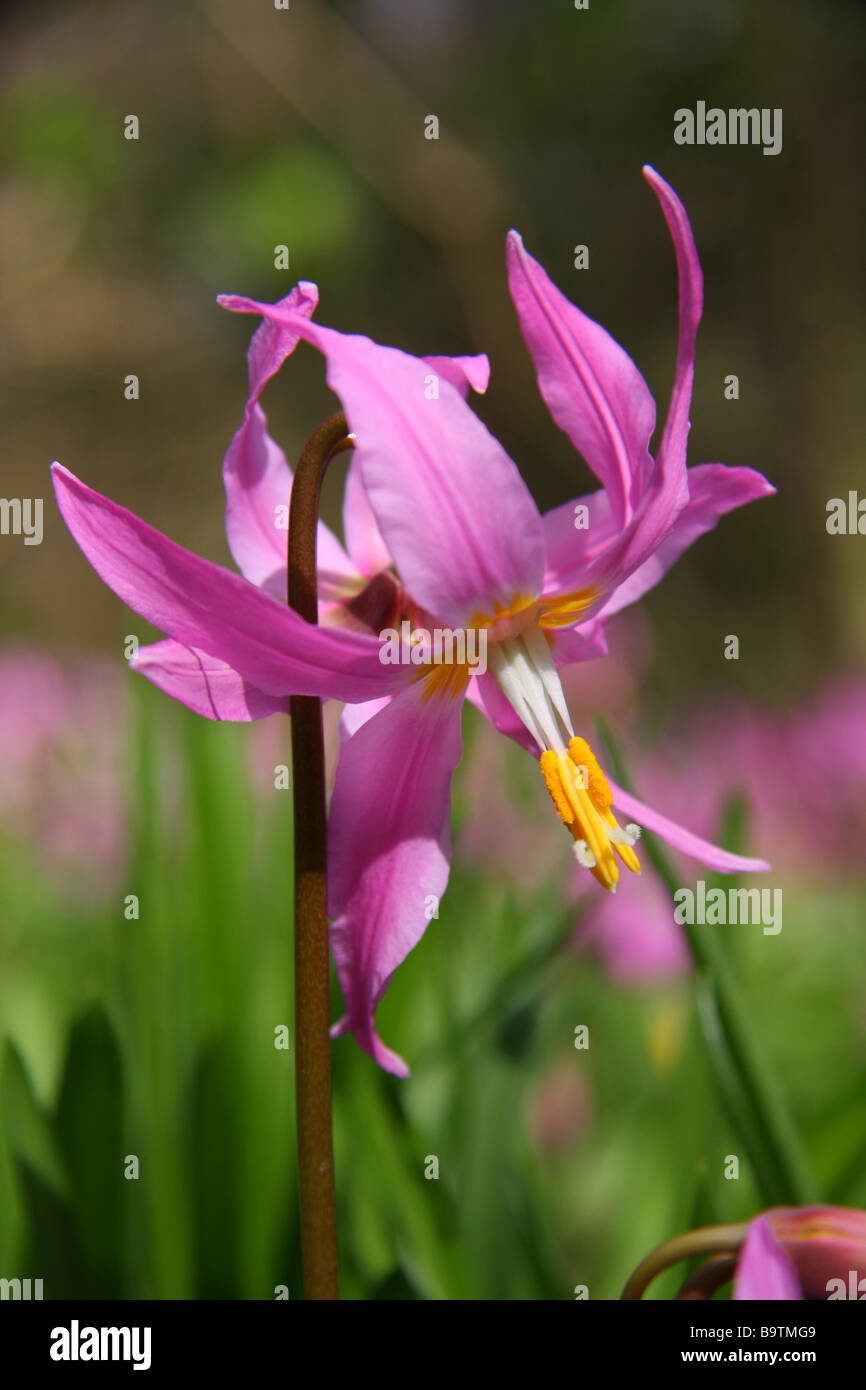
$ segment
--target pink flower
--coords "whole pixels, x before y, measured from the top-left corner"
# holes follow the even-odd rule
[[[732,1295],[734,1300],[826,1300],[866,1296],[866,1211],[817,1205],[808,1207],[773,1208],[751,1222],[738,1261]]]
[[[732,508],[774,491],[759,473],[713,464],[686,471],[686,446],[695,336],[701,308],[701,273],[685,210],[667,183],[646,169],[674,239],[680,282],[680,335],[672,400],[655,461],[647,451],[655,420],[652,398],[636,367],[607,333],[563,298],[512,232],[508,244],[510,286],[546,402],[602,482],[600,492],[541,517],[514,464],[463,399],[464,386],[486,384],[486,359],[424,359],[313,323],[315,289],[303,284],[275,306],[229,295],[223,306],[264,317],[250,349],[250,400],[226,460],[229,538],[243,578],[189,553],[55,464],[58,502],[74,537],[97,572],[128,605],[170,636],[139,654],[133,665],[169,693],[210,718],[253,719],[284,708],[291,693],[343,700],[349,707],[329,817],[329,881],[333,948],[347,1009],[334,1032],[349,1032],[385,1068],[405,1076],[407,1066],[375,1034],[374,1012],[394,970],[420,938],[448,880],[451,776],[461,755],[460,708],[467,695],[497,727],[537,755],[551,799],[574,840],[576,857],[606,889],[616,889],[620,860],[636,872],[638,821],[721,871],[768,867],[715,849],[608,782],[585,740],[575,734],[557,668],[603,653],[603,618],[643,595],[696,537]],[[284,458],[269,437],[257,397],[301,338],[326,358],[328,383],[341,400],[356,441],[344,509],[349,555],[323,527],[320,534],[325,624],[310,626],[281,603],[284,557],[272,520],[292,485]],[[401,620],[416,630],[468,628],[487,636],[489,669],[483,675],[468,665],[384,665],[376,632]],[[589,529],[574,529],[574,507],[586,504]],[[621,827],[612,807],[631,819]]]
[[[674,920],[672,903],[668,892],[653,872],[629,880],[618,895],[593,896],[586,904],[577,928],[577,940],[583,946],[589,946],[602,958],[606,970],[613,979],[625,984],[644,984],[673,978],[685,974],[690,966],[690,956],[682,928]]]
[[[123,859],[123,755],[125,714],[121,676],[113,663],[76,656],[60,661],[36,649],[12,647],[0,651],[0,760],[4,771],[0,784],[0,830],[13,844],[38,851],[40,872],[45,865],[62,874],[65,888],[86,897],[112,887]],[[100,876],[93,875],[94,864],[100,866]]]

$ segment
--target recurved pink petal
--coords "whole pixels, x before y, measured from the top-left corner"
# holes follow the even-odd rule
[[[406,668],[380,663],[378,639],[363,634],[313,626],[248,581],[180,547],[127,510],[86,486],[67,470],[55,462],[52,471],[58,505],[76,542],[101,578],[134,611],[181,644],[200,650],[232,667],[243,680],[268,695],[307,694],[350,701],[363,701],[392,692],[407,679]]]
[[[197,649],[183,645],[170,638],[141,647],[130,661],[131,668],[144,675],[159,688],[198,714],[214,720],[244,722],[256,720],[278,712],[289,713],[289,697],[269,695],[246,682],[233,668]]]
[[[342,400],[353,433],[365,488],[386,545],[409,592],[421,607],[449,626],[462,625],[477,613],[510,607],[518,595],[533,597],[540,591],[544,566],[544,547],[540,517],[529,492],[511,460],[450,382],[440,378],[431,384],[428,362],[358,335],[343,335],[277,307],[234,296],[221,296],[220,303],[233,311],[258,313],[295,329],[326,356],[328,383]]]
[[[647,448],[655,425],[655,405],[646,383],[629,356],[602,327],[573,305],[549,278],[541,265],[526,252],[519,234],[512,230],[506,239],[509,285],[524,337],[535,364],[540,390],[555,422],[565,432],[607,490],[617,525],[621,528],[631,519],[635,504],[635,484],[641,485],[653,464]]]
[[[486,392],[490,375],[490,364],[486,353],[470,356],[427,356],[423,359],[437,374],[447,380],[465,397],[469,388],[480,395]]]
[[[382,1067],[402,1077],[409,1074],[405,1062],[379,1039],[374,1026],[374,1013],[393,972],[421,938],[446,887],[449,872],[451,775],[461,756],[460,719],[462,700],[441,694],[426,698],[424,682],[415,681],[362,727],[342,746],[329,818],[329,903],[333,916],[332,947],[347,1010],[333,1030],[335,1036],[348,1031]]]
[[[685,473],[689,416],[694,375],[695,343],[703,306],[703,281],[701,268],[688,216],[682,202],[671,187],[650,165],[643,167],[643,175],[658,198],[674,244],[678,277],[679,323],[677,355],[674,381],[668,412],[656,458],[656,470],[661,493],[677,507],[686,501]]]
[[[761,473],[746,467],[730,467],[720,464],[704,464],[688,470],[689,500],[677,516],[671,529],[656,551],[616,589],[600,611],[607,617],[634,602],[654,586],[698,537],[713,529],[722,515],[753,500],[774,494],[776,490]]]
[[[614,808],[625,818],[658,835],[673,847],[710,868],[723,873],[757,872],[769,870],[771,866],[764,860],[737,855],[716,846],[680,826],[641,802],[634,796],[618,786],[609,776],[608,781],[612,791]]]
[[[731,1297],[738,1301],[801,1301],[803,1297],[795,1266],[776,1237],[766,1216],[761,1216],[751,1222],[739,1256]]]
[[[644,563],[664,541],[681,509],[687,504],[689,495],[686,468],[689,419],[694,373],[695,342],[703,305],[703,281],[695,244],[685,208],[671,187],[648,165],[642,172],[658,198],[674,244],[678,272],[679,318],[678,343],[674,382],[668,413],[654,464],[645,471],[635,502],[635,515],[621,537],[594,566],[592,581],[612,590]]]
[[[226,496],[226,532],[232,555],[245,577],[281,600],[285,598],[287,542],[286,518],[293,478],[283,451],[269,435],[265,413],[258,402],[265,385],[275,375],[301,339],[295,329],[264,320],[253,335],[248,352],[249,394],[241,424],[233,437],[224,460],[223,473]],[[327,600],[334,585],[344,575],[355,577],[355,570],[333,533],[320,521],[317,544],[323,601]],[[314,313],[319,295],[316,285],[301,281],[279,304],[306,319]]]

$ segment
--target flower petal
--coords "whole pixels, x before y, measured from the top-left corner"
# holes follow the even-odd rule
[[[267,431],[266,415],[258,402],[263,389],[301,340],[295,329],[264,320],[253,335],[248,352],[249,394],[242,422],[230,444],[224,460],[223,473],[226,496],[226,531],[233,558],[244,576],[282,601],[285,597],[287,541],[286,527],[277,524],[290,500],[292,476],[284,454]],[[356,574],[342,547],[328,527],[320,521],[317,542],[323,601],[329,597],[329,578]],[[307,319],[314,311],[319,297],[316,285],[301,281],[279,304]]]
[[[421,607],[450,625],[466,624],[477,612],[510,607],[517,596],[534,598],[540,590],[545,563],[541,521],[530,494],[512,461],[448,380],[438,380],[438,396],[429,398],[431,368],[423,360],[360,336],[339,334],[273,306],[234,296],[220,296],[220,303],[231,310],[261,314],[296,330],[326,356],[328,382],[343,403],[353,433],[365,487],[383,537],[407,589]]]
[[[649,166],[645,166],[642,172],[658,198],[674,244],[678,276],[679,326],[675,375],[669,408],[655,462],[645,475],[633,519],[619,542],[610,547],[603,561],[594,567],[590,581],[613,589],[643,564],[662,543],[689,497],[686,464],[696,336],[702,312],[703,296],[702,274],[688,217],[683,205],[671,187]]]
[[[599,620],[591,620],[576,627],[551,630],[547,636],[552,639],[551,648],[555,664],[558,668],[599,658],[608,654],[608,649],[604,622]]]
[[[607,490],[618,526],[626,525],[634,511],[636,482],[642,483],[653,464],[647,448],[655,425],[655,405],[646,383],[629,356],[602,327],[573,305],[548,277],[542,266],[527,253],[518,232],[510,231],[507,240],[509,285],[524,337],[536,367],[539,389],[556,423],[565,432]]]
[[[340,715],[339,728],[340,746],[350,739],[357,731],[390,702],[392,696],[387,696],[365,702],[345,705]]]
[[[679,513],[668,534],[656,551],[616,589],[600,611],[606,616],[618,612],[641,597],[656,584],[698,537],[714,528],[722,515],[749,502],[775,493],[776,489],[758,471],[743,467],[730,467],[720,464],[704,464],[688,470],[689,501]]]
[[[361,574],[367,578],[371,578],[391,565],[391,556],[383,539],[363,483],[360,461],[353,457],[347,472],[343,502],[343,526],[348,550],[353,562]]]
[[[131,668],[147,677],[151,682],[198,714],[214,720],[244,722],[259,719],[278,712],[289,713],[289,697],[269,695],[246,682],[233,668],[197,649],[183,645],[171,639],[141,647],[130,662]]]
[[[180,547],[127,510],[89,488],[56,462],[51,468],[58,505],[76,542],[101,578],[134,611],[180,643],[204,652],[232,667],[242,679],[269,695],[307,694],[350,701],[367,700],[390,692],[407,679],[404,667],[383,665],[379,659],[380,643],[372,636],[313,626],[248,581]]]
[[[439,694],[426,699],[424,681],[415,681],[362,727],[342,746],[329,818],[329,901],[333,916],[332,947],[347,1011],[332,1032],[337,1035],[351,1030],[360,1045],[385,1069],[403,1077],[409,1074],[405,1062],[381,1042],[374,1028],[374,1013],[393,972],[422,937],[430,917],[428,898],[440,899],[448,881],[450,846],[450,793],[452,773],[461,756],[460,716],[462,700]]]
[[[618,538],[621,532],[606,491],[601,489],[563,504],[544,514],[542,519],[546,548],[546,567],[543,590],[545,595],[563,594],[583,587],[590,569]]]
[[[766,1216],[761,1216],[749,1223],[748,1232],[740,1252],[731,1297],[734,1301],[801,1301],[803,1297],[795,1266],[776,1237]]]
[[[505,695],[492,673],[488,670],[485,674],[471,678],[467,690],[467,699],[492,724],[495,729],[518,744],[537,759],[539,751],[538,744]]]
[[[687,496],[685,476],[689,415],[693,385],[696,336],[703,309],[703,281],[701,268],[688,216],[682,203],[672,188],[650,165],[641,171],[659,200],[674,244],[678,278],[679,325],[675,375],[668,413],[657,453],[656,466],[661,491],[674,507],[683,505]]]
[[[737,855],[714,845],[680,826],[642,803],[636,797],[619,787],[609,776],[607,779],[613,793],[613,807],[643,828],[655,833],[674,847],[708,867],[722,873],[756,872],[769,870],[771,866],[764,860]]]
[[[450,382],[465,398],[469,388],[479,394],[485,393],[489,383],[490,371],[489,359],[485,353],[472,356],[426,356],[423,360],[439,375]]]

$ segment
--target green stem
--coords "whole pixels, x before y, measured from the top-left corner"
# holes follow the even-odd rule
[[[768,1203],[808,1204],[817,1200],[818,1195],[796,1130],[782,1094],[757,1042],[731,963],[716,937],[698,924],[683,924],[696,969],[706,980],[714,1005],[719,1034],[727,1053],[726,1062],[734,1071],[761,1145],[770,1162],[773,1178],[764,1195]],[[646,854],[673,899],[681,884],[657,838],[647,833],[642,840]],[[632,791],[618,743],[605,725],[598,730],[614,775],[626,790]],[[700,1014],[711,1057],[716,1056],[706,1011]]]
[[[305,1297],[310,1300],[338,1300],[339,1279],[331,1109],[330,974],[327,907],[325,766],[321,705],[319,697],[293,696],[290,700],[294,818],[295,887],[294,891],[296,1098],[301,1239]],[[309,439],[298,463],[292,487],[288,537],[288,603],[306,622],[318,623],[316,545],[320,489],[327,466],[337,452],[352,445],[343,413],[327,419]]]

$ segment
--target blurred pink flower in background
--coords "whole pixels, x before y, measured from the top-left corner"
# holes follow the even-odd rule
[[[661,882],[649,866],[645,866],[640,877],[630,880],[616,896],[610,895],[602,901],[589,900],[578,926],[577,938],[580,945],[591,948],[602,960],[608,973],[621,983],[649,983],[680,976],[689,969],[690,957],[683,932],[674,920],[671,902]]]
[[[545,1157],[554,1158],[569,1153],[590,1127],[592,1116],[592,1105],[590,1087],[583,1070],[573,1059],[559,1059],[539,1079],[527,1100],[527,1113],[529,1133],[535,1146]]]
[[[35,856],[38,865],[63,874],[65,886],[91,894],[111,888],[117,878],[125,850],[123,759],[126,726],[124,697],[125,667],[83,656],[60,659],[31,648],[11,647],[0,652],[0,758],[4,770],[0,785],[0,837],[20,856]]]
[[[659,743],[648,755],[631,759],[631,769],[638,792],[664,804],[675,819],[687,814],[697,834],[718,838],[725,809],[734,797],[746,798],[749,843],[760,843],[773,865],[774,877],[803,876],[817,882],[863,874],[862,845],[866,822],[866,681],[842,676],[828,683],[800,707],[782,712],[762,711],[744,702],[700,710]],[[594,899],[584,894],[580,875],[573,875],[573,889],[587,905],[577,927],[577,941],[597,953],[614,979],[635,983],[673,976],[688,968],[688,954],[668,896],[648,865],[640,879],[629,878],[616,898]],[[694,881],[693,863],[674,850],[670,857],[681,868],[684,887]]]

